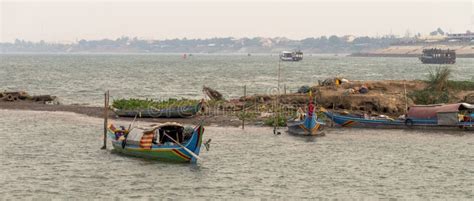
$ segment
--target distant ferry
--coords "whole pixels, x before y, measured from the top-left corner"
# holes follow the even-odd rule
[[[446,50],[434,48],[430,48],[432,49],[425,49],[424,48],[422,56],[419,58],[423,64],[454,64],[456,59],[456,54],[454,50],[450,50],[448,49]]]
[[[299,51],[292,51],[294,52],[288,51],[282,51],[280,55],[280,59],[283,61],[299,61],[303,59],[303,52]]]

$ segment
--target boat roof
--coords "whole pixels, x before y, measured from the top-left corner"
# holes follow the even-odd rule
[[[184,127],[182,124],[175,122],[164,122],[166,123],[153,124],[149,126],[145,127],[137,127],[140,129],[144,130],[144,132],[149,132],[163,127],[172,126],[177,127],[181,127],[185,128]]]
[[[458,112],[462,110],[474,110],[474,105],[473,105],[466,103],[457,103],[455,104],[449,104],[427,105],[418,105],[412,106],[409,108],[407,116],[411,118],[436,118],[438,113],[447,113]]]
[[[294,53],[290,51],[282,51],[281,53],[285,54],[290,53]]]

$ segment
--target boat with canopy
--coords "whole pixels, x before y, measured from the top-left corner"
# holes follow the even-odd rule
[[[394,119],[387,117],[371,117],[364,115],[351,115],[349,114],[343,115],[328,111],[323,108],[322,111],[328,118],[341,127],[353,127],[376,128],[453,128],[463,128],[469,130],[474,129],[474,105],[466,103],[458,103],[454,104],[419,105],[415,105],[408,108],[407,114],[402,118]]]
[[[204,130],[202,124],[198,125],[194,128],[190,127],[185,127],[179,123],[171,122],[145,127],[138,127],[127,129],[123,126],[116,126],[112,124],[108,126],[108,135],[112,142],[115,151],[122,154],[156,160],[173,162],[194,163],[200,158],[199,155],[201,148]]]

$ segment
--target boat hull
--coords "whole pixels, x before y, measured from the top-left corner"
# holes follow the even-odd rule
[[[463,122],[456,125],[448,126],[444,126],[438,125],[437,119],[414,119],[402,120],[380,119],[367,119],[341,115],[337,115],[331,112],[325,111],[324,114],[336,124],[341,127],[369,128],[394,128],[398,129],[413,128],[463,128],[467,130],[471,130],[474,129],[474,122]]]
[[[293,135],[308,136],[321,136],[325,135],[321,132],[325,125],[325,123],[321,121],[318,121],[314,112],[312,115],[308,115],[303,119],[305,120],[288,122],[287,125],[288,129],[288,133]]]
[[[312,129],[307,129],[304,127],[302,122],[295,122],[293,123],[288,123],[288,133],[293,135],[304,136],[323,136],[325,135],[322,131],[324,127],[324,125],[320,124]]]

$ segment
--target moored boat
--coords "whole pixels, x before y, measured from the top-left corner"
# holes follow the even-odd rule
[[[169,107],[171,108],[159,109],[152,108],[144,109],[115,109],[114,111],[117,116],[122,117],[133,117],[137,116],[141,118],[181,118],[190,117],[196,115],[202,108],[202,102],[199,103],[193,106]]]
[[[422,53],[423,53],[419,58],[422,63],[427,64],[454,64],[456,61],[456,54],[454,50],[448,50],[450,49],[445,50],[443,49],[432,48],[430,49],[423,49]]]
[[[463,103],[459,103],[455,104],[431,105],[416,105],[409,108],[408,112],[404,118],[396,119],[385,117],[373,117],[354,115],[344,115],[338,114],[322,109],[323,113],[336,124],[342,127],[352,127],[375,128],[464,128],[469,130],[474,129],[474,120],[472,116],[474,109],[474,105]]]
[[[195,163],[199,159],[199,155],[202,143],[204,128],[201,124],[193,128],[186,128],[180,124],[170,122],[146,128],[133,128],[129,131],[122,127],[118,128],[113,125],[108,126],[108,135],[112,142],[115,151],[122,154],[132,156],[162,161],[176,162],[191,163]]]
[[[299,51],[292,51],[294,52],[288,51],[282,51],[280,54],[280,60],[285,61],[301,61],[303,58],[303,52]]]
[[[321,132],[326,124],[324,122],[317,118],[317,115],[315,111],[314,106],[312,102],[312,97],[310,92],[310,102],[308,105],[308,110],[304,118],[298,118],[302,120],[291,121],[293,122],[287,122],[288,132],[289,134],[305,136],[324,136],[325,134]]]

